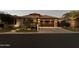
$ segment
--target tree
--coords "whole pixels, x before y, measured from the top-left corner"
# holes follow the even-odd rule
[[[27,28],[31,28],[33,31],[33,29],[37,29],[37,22],[33,21],[35,20],[31,18],[27,18],[26,20],[25,18],[24,25],[26,31]]]
[[[79,18],[79,11],[71,11],[63,15],[65,19],[75,20],[78,16]]]
[[[61,21],[61,26],[64,27],[69,27],[70,25],[66,20],[62,20],[64,21]]]
[[[4,22],[8,24],[12,24],[14,20],[14,17],[12,15],[3,13],[0,13],[0,19],[3,23]]]
[[[79,11],[71,11],[63,15],[65,17],[63,18],[69,21],[71,21],[71,27],[75,27],[76,25],[76,21],[78,20],[76,20],[79,16]]]

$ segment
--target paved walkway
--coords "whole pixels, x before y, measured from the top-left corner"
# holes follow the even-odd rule
[[[72,31],[67,30],[60,27],[48,27],[50,28],[45,27],[41,27],[39,32],[42,33],[72,33]]]

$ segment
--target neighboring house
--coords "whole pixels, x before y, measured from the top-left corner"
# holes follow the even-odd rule
[[[79,17],[74,20],[75,22],[75,27],[79,28]]]
[[[6,23],[2,22],[1,18],[0,21],[0,29],[1,31],[3,27],[4,29],[5,24]]]
[[[8,23],[2,21],[1,19],[0,21],[0,32],[8,31],[10,24],[6,24]]]
[[[71,25],[68,27],[74,28],[78,28],[79,26],[79,18],[77,18],[73,20],[69,19],[65,21]]]

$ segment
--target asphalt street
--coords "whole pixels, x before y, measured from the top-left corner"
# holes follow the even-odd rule
[[[0,34],[0,47],[7,48],[79,48],[79,33],[44,33],[46,34],[42,33],[44,34]]]

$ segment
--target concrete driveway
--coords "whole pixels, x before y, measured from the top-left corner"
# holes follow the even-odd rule
[[[72,33],[72,31],[67,30],[60,27],[40,27],[39,32],[42,33]]]

